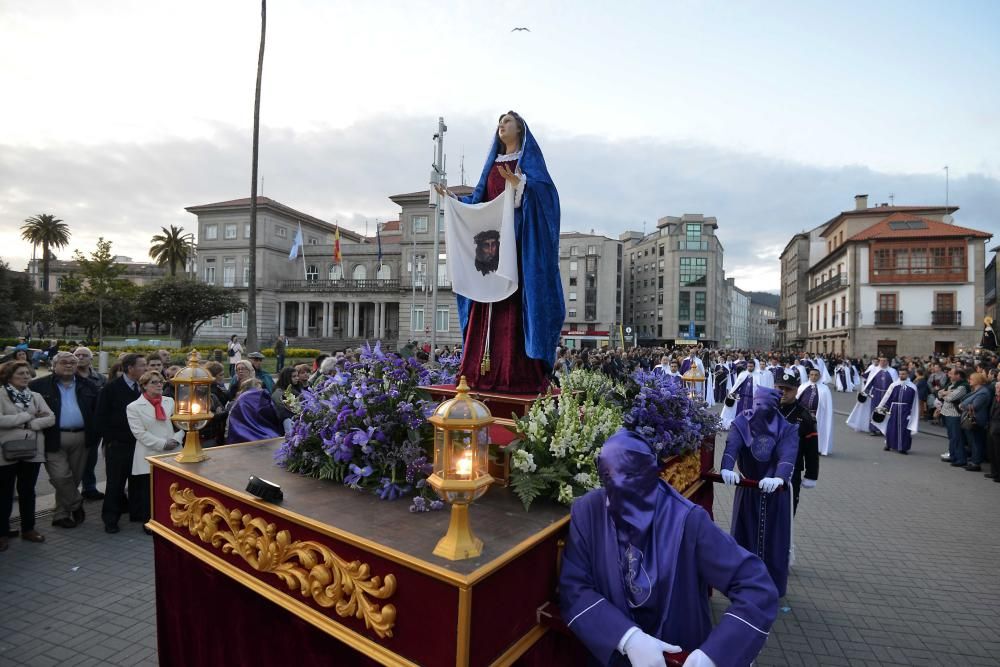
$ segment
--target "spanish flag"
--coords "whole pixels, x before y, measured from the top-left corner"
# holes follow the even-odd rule
[[[335,230],[334,242],[333,257],[334,263],[338,265],[342,263],[342,258],[340,242],[339,223],[338,223]]]

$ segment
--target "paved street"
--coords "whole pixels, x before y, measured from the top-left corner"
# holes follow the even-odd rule
[[[838,414],[833,455],[822,459],[819,487],[804,491],[795,529],[798,561],[789,580],[789,592],[759,665],[997,665],[1000,645],[994,626],[1000,610],[1000,533],[995,508],[1000,506],[1000,486],[980,475],[952,468],[937,460],[947,442],[937,435],[919,434],[909,457],[883,451],[880,440],[852,433],[842,425],[854,397],[834,394]],[[13,539],[9,552],[0,555],[0,598],[5,602],[0,621],[0,665],[156,665],[151,543],[137,524],[123,523],[120,535],[104,535],[99,522],[99,503],[87,503],[88,519],[84,526],[68,531],[51,528],[46,517],[38,523],[48,540],[40,546]],[[716,519],[728,528],[732,491],[717,485]],[[713,602],[717,616],[724,608],[725,600],[717,595]]]

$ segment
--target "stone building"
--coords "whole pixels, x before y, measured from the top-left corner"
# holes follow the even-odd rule
[[[905,213],[940,221],[945,216],[957,211],[958,207],[926,206],[891,206],[885,203],[869,207],[868,195],[860,194],[855,196],[855,208],[841,212],[832,218],[808,231],[793,235],[780,256],[781,270],[781,298],[778,316],[778,347],[787,350],[806,349],[810,331],[810,320],[809,301],[821,296],[820,292],[810,292],[814,287],[825,279],[823,270],[819,275],[819,281],[810,281],[809,270],[841,245],[845,239],[879,222],[889,215],[895,213]],[[831,283],[822,288],[826,290],[835,289],[835,285]],[[836,224],[837,230],[826,233]]]
[[[574,232],[565,232],[560,235],[560,271],[566,308],[566,319],[562,333],[562,340],[566,346],[575,348],[592,347],[599,348],[606,345],[620,345],[620,334],[617,328],[622,319],[623,276],[624,270],[623,245],[621,241],[599,235]]]
[[[680,217],[667,216],[658,221],[656,231],[646,235],[633,231],[622,234],[625,274],[624,304],[625,322],[633,326],[640,345],[655,345],[698,342],[714,345],[722,341],[726,334],[726,291],[723,264],[724,249],[717,236],[718,223],[715,217],[706,217],[700,214],[685,214]]]
[[[169,268],[159,266],[151,262],[135,261],[130,257],[117,254],[114,258],[115,263],[125,267],[125,271],[121,274],[120,278],[131,282],[136,285],[141,286],[169,275]],[[80,278],[79,269],[79,263],[75,260],[66,260],[50,259],[49,264],[50,277],[49,288],[49,294],[54,295],[60,291],[60,282],[63,278],[73,275]],[[27,271],[36,289],[42,290],[43,275],[43,264],[41,259],[33,259],[28,262]],[[183,267],[178,267],[178,274],[184,273]]]
[[[856,357],[878,353],[894,355],[952,355],[959,348],[978,345],[984,308],[985,243],[991,234],[908,213],[896,211],[873,225],[853,234],[847,221],[841,220],[829,226],[823,236],[837,241],[828,254],[809,269],[808,277],[811,288],[807,297],[810,322],[807,348],[812,352],[837,353]]]
[[[358,342],[379,331],[386,333],[398,330],[398,307],[399,243],[386,238],[383,242],[383,261],[379,266],[375,241],[348,229],[340,228],[342,264],[334,264],[333,255],[335,225],[296,210],[267,197],[258,197],[257,228],[257,304],[259,337],[263,344],[274,340],[280,331],[298,340],[297,344],[309,345],[316,339],[337,339],[346,343]],[[242,199],[187,207],[187,211],[198,217],[197,275],[207,283],[233,289],[246,300],[249,269],[250,199]],[[212,320],[199,330],[199,338],[227,338],[234,334],[242,338],[246,335],[245,313],[235,313]],[[300,225],[304,244],[301,256],[289,261],[289,254]]]
[[[750,347],[750,326],[751,302],[749,293],[736,286],[733,278],[728,278],[726,283],[729,306],[728,331],[723,341],[723,347],[739,349],[746,349]]]
[[[749,306],[749,325],[748,348],[756,350],[769,351],[775,349],[776,335],[776,328],[774,323],[776,319],[776,309],[769,305],[760,303],[751,299]]]

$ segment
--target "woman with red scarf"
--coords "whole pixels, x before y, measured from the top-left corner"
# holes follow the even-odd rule
[[[174,402],[172,398],[163,396],[164,378],[158,371],[148,371],[140,377],[139,384],[142,391],[141,396],[125,408],[129,426],[136,440],[129,486],[130,516],[139,516],[144,524],[150,517],[150,469],[145,457],[158,453],[175,449],[183,439],[184,431],[175,431],[170,417],[174,410]],[[136,503],[137,506],[133,512],[132,503]]]

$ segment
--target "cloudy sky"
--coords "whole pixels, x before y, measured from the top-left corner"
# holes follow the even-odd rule
[[[449,182],[458,183],[462,154],[471,180],[479,173],[498,113],[513,107],[524,115],[543,150],[563,203],[562,229],[617,235],[626,229],[651,230],[658,217],[696,212],[718,217],[728,273],[744,288],[778,290],[777,254],[791,235],[853,206],[853,194],[868,193],[872,202],[944,204],[946,164],[950,167],[950,202],[961,206],[956,223],[1000,234],[1000,2],[735,2],[727,1],[593,2],[335,2],[331,0],[272,0],[269,7],[263,90],[260,166],[265,194],[302,211],[363,230],[365,220],[394,219],[398,212],[387,196],[426,187],[437,116],[446,117]],[[259,2],[233,0],[152,2],[107,0],[24,2],[0,0],[0,255],[19,270],[31,253],[17,231],[24,218],[43,212],[65,219],[73,233],[70,249],[91,250],[100,234],[112,240],[117,253],[144,258],[152,235],[169,223],[195,229],[185,206],[248,196],[253,93],[259,35]]]

